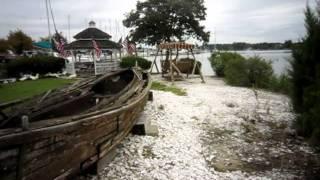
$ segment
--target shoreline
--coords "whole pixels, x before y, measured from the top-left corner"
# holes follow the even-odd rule
[[[320,157],[304,142],[298,138],[294,138],[295,134],[291,126],[295,116],[291,110],[289,99],[285,96],[257,90],[257,94],[250,89],[227,86],[223,81],[215,78],[206,78],[207,84],[202,84],[199,79],[192,79],[176,82],[175,85],[187,91],[188,96],[177,96],[168,92],[154,91],[154,102],[148,103],[145,112],[146,117],[151,119],[151,123],[159,126],[159,135],[155,137],[147,136],[129,136],[117,151],[118,155],[106,168],[101,177],[105,179],[115,178],[136,179],[243,179],[251,178],[256,179],[287,179],[311,177],[317,173],[317,165],[312,169],[305,165],[312,164],[319,164]],[[169,84],[169,82],[162,81],[159,76],[152,76],[157,80]]]

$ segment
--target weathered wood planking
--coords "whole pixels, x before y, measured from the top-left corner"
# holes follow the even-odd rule
[[[139,82],[125,93],[119,96],[119,100],[101,110],[77,116],[72,116],[41,121],[31,123],[29,131],[23,131],[19,129],[2,130],[0,134],[0,179],[15,179],[19,178],[24,179],[64,179],[78,173],[94,164],[100,159],[107,155],[130,131],[134,125],[138,115],[143,109],[148,99],[148,95],[151,84],[150,80],[150,76],[146,76],[145,83]],[[20,153],[23,148],[24,154]]]

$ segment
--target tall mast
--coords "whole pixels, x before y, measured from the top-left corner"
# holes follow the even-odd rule
[[[216,28],[215,27],[214,32],[215,44],[214,49],[216,52],[217,48],[217,41],[216,40],[217,36],[216,32]]]
[[[51,0],[47,0],[49,4],[49,8],[51,13],[52,20],[54,27],[55,33],[58,33],[56,26],[56,25],[53,12],[51,5]]]
[[[71,42],[70,29],[70,13],[68,16],[68,36],[69,42]]]
[[[48,4],[48,0],[45,0],[46,8],[47,20],[48,30],[48,34],[50,40],[51,38],[50,22],[49,11]]]

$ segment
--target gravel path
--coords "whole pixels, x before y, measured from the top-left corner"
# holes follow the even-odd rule
[[[105,168],[105,172],[99,176],[103,179],[141,179],[145,180],[158,179],[199,179],[203,180],[208,179],[302,179],[316,177],[319,173],[319,155],[315,154],[312,149],[300,139],[290,127],[294,118],[288,97],[267,92],[227,86],[220,80],[207,77],[207,84],[201,84],[198,78],[176,83],[176,86],[186,89],[188,96],[177,96],[168,92],[154,91],[154,101],[147,104],[144,112],[147,118],[151,119],[152,124],[158,125],[159,135],[155,137],[147,136],[130,136],[117,148],[118,156]]]

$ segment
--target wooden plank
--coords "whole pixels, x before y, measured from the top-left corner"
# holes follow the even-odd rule
[[[63,142],[63,146],[57,147],[59,146],[53,146],[44,148],[46,149],[39,150],[36,152],[31,153],[33,154],[28,154],[28,163],[24,165],[27,167],[26,172],[32,172],[41,167],[49,165],[54,160],[56,156],[62,153],[62,154],[75,148],[77,148],[77,146],[87,146],[87,148],[95,148],[94,143],[97,139],[101,139],[103,136],[108,135],[115,131],[117,127],[116,122],[113,122],[113,123],[102,126],[95,130],[93,125],[90,131],[83,132],[79,131],[77,131],[73,134],[65,135],[64,141]],[[109,136],[109,140],[110,139],[114,136]],[[79,161],[80,165],[81,161]]]
[[[72,172],[78,171],[80,163],[87,161],[89,157],[95,156],[97,153],[97,145],[101,145],[99,151],[102,151],[106,153],[121,141],[130,131],[135,122],[135,119],[142,110],[147,100],[151,82],[148,82],[145,88],[141,87],[136,89],[139,95],[133,93],[134,96],[119,108],[113,110],[114,107],[107,109],[107,111],[101,111],[90,114],[90,118],[87,113],[82,120],[78,118],[82,116],[77,116],[70,122],[52,127],[48,127],[33,129],[33,124],[30,126],[31,130],[24,132],[20,132],[0,137],[0,146],[4,147],[9,146],[23,142],[26,143],[30,143],[27,147],[31,149],[35,149],[39,150],[48,149],[32,157],[36,160],[31,160],[25,164],[24,174],[27,179],[41,179],[45,177],[50,179],[58,177],[62,174],[66,175]],[[65,143],[63,146],[58,147],[50,146],[52,145],[49,139],[53,137],[57,137],[54,142],[57,141]],[[118,124],[118,120],[124,123],[122,124]],[[118,134],[112,132],[116,131],[120,131]],[[109,138],[108,134],[113,134]],[[124,129],[121,131],[121,125]]]

